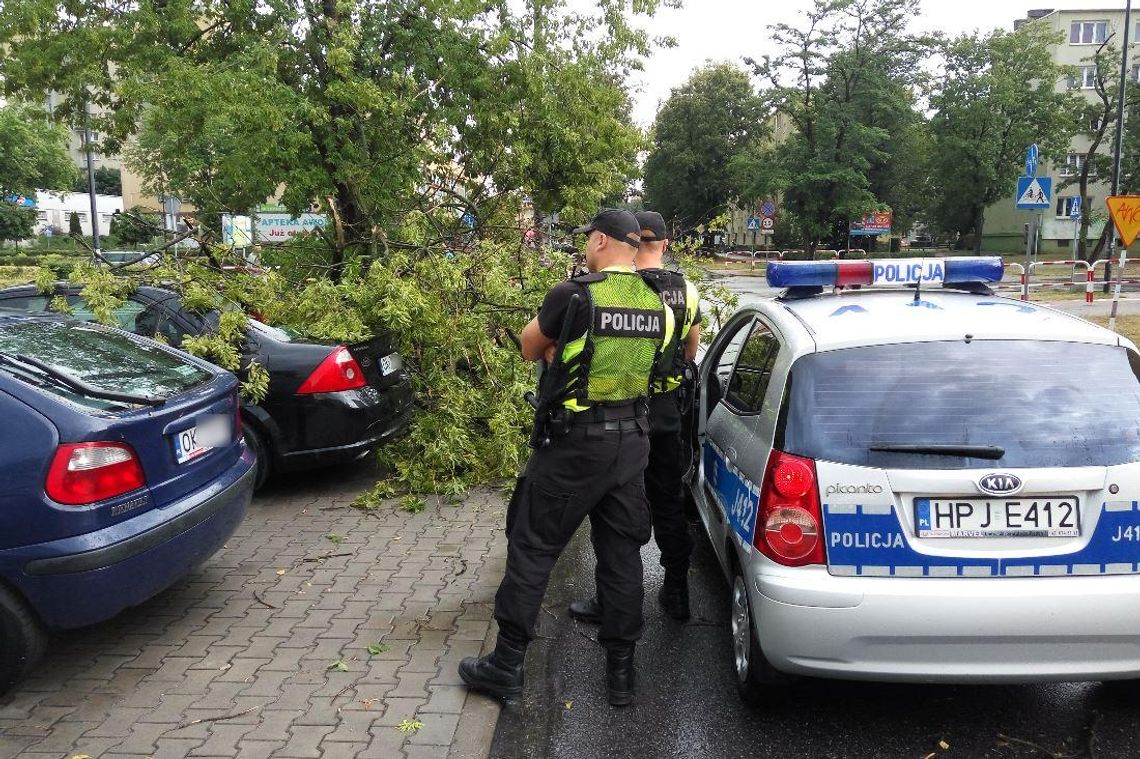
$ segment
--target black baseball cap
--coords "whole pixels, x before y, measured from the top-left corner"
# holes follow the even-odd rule
[[[643,211],[636,214],[636,219],[642,234],[642,240],[645,242],[657,242],[669,239],[665,221],[663,217],[660,213],[653,211]],[[652,237],[645,234],[646,229],[652,233]]]
[[[628,211],[613,209],[603,209],[587,224],[574,229],[572,234],[588,234],[593,231],[598,231],[636,248],[640,246],[641,239],[640,232],[641,228],[636,217]]]

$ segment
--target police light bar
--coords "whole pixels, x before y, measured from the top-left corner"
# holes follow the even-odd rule
[[[933,287],[970,283],[996,283],[1002,281],[1003,267],[1000,257],[949,257],[943,258],[837,261],[769,262],[767,266],[767,279],[769,286],[776,288],[870,286],[892,287],[920,285]]]

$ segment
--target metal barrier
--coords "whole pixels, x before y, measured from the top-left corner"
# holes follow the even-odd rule
[[[1094,268],[1087,261],[1079,260],[1064,260],[1060,261],[1042,261],[1030,263],[1029,276],[1038,268],[1049,266],[1068,266],[1073,267],[1069,283],[1040,283],[1034,286],[1045,289],[1054,288],[1060,289],[1069,288],[1080,283],[1076,273],[1083,268],[1085,275],[1085,303],[1092,303],[1094,299]]]

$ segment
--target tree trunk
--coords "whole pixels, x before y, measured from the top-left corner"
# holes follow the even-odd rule
[[[980,255],[982,251],[982,235],[984,227],[985,217],[985,211],[984,206],[979,205],[975,207],[974,222],[974,251],[975,255]]]

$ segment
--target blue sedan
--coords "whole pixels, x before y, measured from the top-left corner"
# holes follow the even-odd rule
[[[26,673],[44,648],[47,629],[79,627],[103,621],[154,596],[217,551],[241,522],[253,492],[253,456],[242,441],[236,380],[233,375],[173,349],[121,331],[58,317],[0,316],[0,539],[0,693]]]

